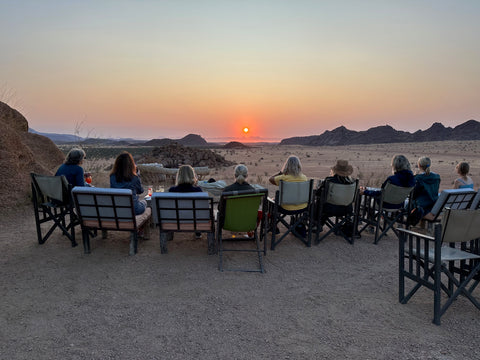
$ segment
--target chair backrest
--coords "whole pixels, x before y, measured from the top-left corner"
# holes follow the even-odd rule
[[[454,209],[446,208],[442,220],[442,242],[465,242],[479,238],[480,238],[480,209],[473,210],[469,209]]]
[[[76,208],[82,227],[102,229],[123,230],[135,230],[137,225],[134,208],[132,190],[128,189],[123,189],[84,187],[75,187],[72,191]]]
[[[442,191],[439,197],[432,208],[431,213],[435,215],[435,219],[440,215],[444,208],[459,209],[465,209],[469,208],[472,201],[476,194],[476,192],[472,189],[448,189]]]
[[[354,201],[357,193],[358,185],[358,178],[354,183],[350,184],[341,184],[332,182],[327,180],[325,185],[326,197],[326,202],[330,204],[337,205],[346,206],[352,204]]]
[[[220,226],[227,231],[240,232],[244,232],[253,231],[257,227],[258,211],[262,204],[262,210],[265,210],[263,205],[265,204],[268,193],[268,189],[256,189],[254,190],[236,191],[226,192],[222,194],[220,201],[219,210]]]
[[[480,188],[479,190],[475,196],[470,206],[470,209],[479,209],[480,207]]]
[[[181,193],[169,192],[157,192],[152,195],[152,210],[154,223],[159,224],[161,230],[180,231],[192,231],[197,230],[212,231],[214,221],[213,212],[213,198],[206,192]]]
[[[287,205],[297,205],[305,203],[310,203],[313,191],[313,179],[308,180],[300,182],[289,182],[281,180],[279,184],[279,202],[280,206]]]
[[[382,190],[382,195],[383,201],[390,204],[395,205],[403,204],[409,195],[412,191],[414,187],[403,187],[395,185],[388,182]]]
[[[59,176],[54,176],[42,175],[31,173],[32,185],[35,190],[40,201],[42,202],[41,198],[45,198],[49,199],[56,200],[62,203],[70,203],[69,186],[67,179],[63,175]]]

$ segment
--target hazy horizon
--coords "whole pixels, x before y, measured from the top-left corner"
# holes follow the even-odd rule
[[[317,135],[342,125],[357,131],[388,124],[398,130],[412,132],[430,127],[435,121],[453,127],[470,119],[480,119],[480,49],[478,45],[480,1],[468,0],[411,1],[375,0],[364,1],[262,0],[147,1],[119,0],[68,2],[57,0],[37,1],[33,0],[11,1],[0,1],[0,47],[0,99],[24,114],[31,127],[40,132],[74,133],[80,123],[82,137],[176,138],[192,133],[205,137],[249,141],[253,139],[280,139],[296,136]],[[250,128],[248,134],[241,132],[244,127]]]

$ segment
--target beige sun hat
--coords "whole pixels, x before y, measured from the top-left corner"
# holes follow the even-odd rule
[[[349,165],[347,160],[337,160],[337,161],[336,165],[332,168],[333,173],[338,175],[341,176],[350,176],[353,172],[353,166]]]

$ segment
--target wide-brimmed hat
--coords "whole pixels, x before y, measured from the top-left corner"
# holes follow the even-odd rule
[[[353,167],[350,165],[349,165],[347,160],[337,160],[336,166],[332,167],[332,171],[336,174],[340,176],[350,176],[353,172]]]

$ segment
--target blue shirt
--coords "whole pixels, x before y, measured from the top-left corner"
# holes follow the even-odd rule
[[[131,181],[123,182],[117,182],[116,178],[113,173],[110,177],[110,188],[128,189],[132,190],[135,210],[135,214],[137,215],[141,214],[145,211],[146,205],[144,202],[139,201],[138,195],[144,192],[141,182],[140,178],[138,176],[134,176]]]
[[[67,178],[68,183],[72,185],[72,187],[79,186],[87,186],[85,182],[84,175],[84,171],[82,167],[78,165],[66,164],[62,164],[58,169],[55,176],[59,176],[63,175]]]

